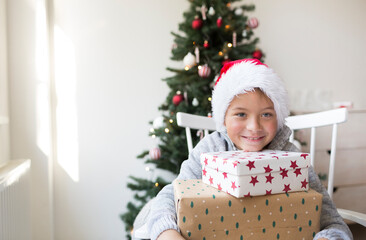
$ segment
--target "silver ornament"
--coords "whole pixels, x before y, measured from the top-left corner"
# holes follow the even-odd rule
[[[213,7],[210,7],[208,11],[208,14],[211,16],[215,15],[215,11]]]
[[[193,54],[189,52],[185,57],[184,56],[183,62],[185,66],[190,68],[194,66],[196,62],[196,58],[194,54],[193,56]]]
[[[192,102],[192,105],[196,107],[199,105],[199,102],[195,97]]]
[[[156,118],[155,119],[153,122],[153,128],[156,129],[164,127],[164,118],[161,116],[160,116]]]
[[[234,13],[235,13],[235,15],[239,16],[243,14],[243,9],[241,8],[237,8]]]

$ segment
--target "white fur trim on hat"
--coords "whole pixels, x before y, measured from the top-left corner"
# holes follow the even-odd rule
[[[276,73],[272,69],[255,59],[245,59],[227,63],[223,68],[214,88],[212,98],[212,105],[213,117],[216,123],[217,131],[225,131],[226,129],[224,122],[227,109],[234,97],[234,96],[251,91],[254,91],[257,87],[270,98],[274,105],[274,108],[276,112],[278,124],[277,131],[280,130],[285,123],[285,118],[289,115],[288,104],[288,96],[283,83]]]

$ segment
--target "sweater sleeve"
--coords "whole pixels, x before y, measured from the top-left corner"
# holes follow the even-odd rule
[[[322,209],[320,223],[320,227],[321,231],[315,235],[314,240],[321,238],[326,238],[330,240],[353,240],[352,234],[350,230],[343,220],[343,218],[339,215],[335,206],[328,193],[323,185],[319,179],[312,166],[309,169],[310,188],[311,188],[323,195],[322,205]],[[299,151],[296,146],[286,140],[283,144],[282,150],[291,151]]]
[[[151,239],[154,240],[163,232],[169,229],[173,229],[179,231],[177,224],[177,218],[174,200],[174,192],[173,185],[169,184],[160,191],[152,203],[151,210],[148,222],[148,227]],[[218,132],[214,132],[201,140],[189,155],[188,159],[183,162],[177,179],[198,179],[202,177],[200,158],[200,154],[205,152],[224,151],[226,145],[225,141]]]
[[[309,170],[310,187],[323,195],[322,205],[322,209],[320,223],[320,227],[321,231],[315,235],[314,240],[321,238],[326,238],[330,240],[353,240],[352,234],[350,230],[341,217],[338,212],[334,204],[324,186],[323,186],[313,168],[314,167],[310,167]]]

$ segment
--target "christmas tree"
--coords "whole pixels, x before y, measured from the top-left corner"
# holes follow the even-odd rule
[[[183,61],[182,69],[167,68],[174,76],[162,80],[169,86],[170,91],[165,101],[159,108],[163,114],[151,122],[150,136],[159,139],[160,144],[154,148],[141,153],[137,158],[144,159],[146,164],[152,164],[157,168],[166,170],[177,175],[180,169],[181,163],[187,158],[188,154],[185,129],[176,125],[176,112],[183,112],[206,116],[211,116],[211,96],[215,79],[225,62],[245,58],[262,58],[262,52],[255,47],[259,40],[253,36],[253,29],[258,26],[258,20],[254,18],[247,18],[246,13],[254,10],[254,6],[238,4],[239,0],[190,0],[190,9],[184,13],[185,21],[179,25],[180,34],[172,33],[175,38],[172,50],[172,60]],[[137,192],[134,197],[136,201],[128,203],[126,213],[122,214],[120,218],[124,221],[128,236],[133,227],[133,221],[143,206],[152,198],[168,183],[161,178],[150,180],[131,177],[132,182],[128,184],[128,188]],[[193,144],[195,145],[201,138],[201,134],[193,134]]]

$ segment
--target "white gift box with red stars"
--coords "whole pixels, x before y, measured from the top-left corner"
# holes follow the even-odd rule
[[[200,158],[202,166],[202,178],[203,182],[220,190],[239,198],[243,197],[265,195],[308,190],[309,186],[308,168],[310,165],[310,154],[306,153],[267,150],[257,152],[232,151],[220,152],[202,153]]]

